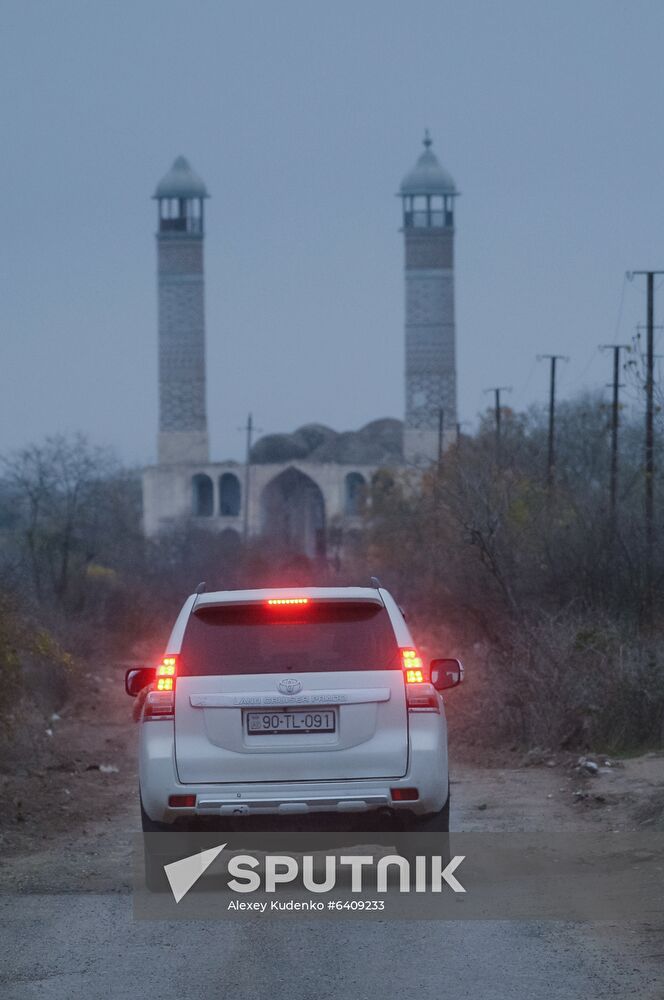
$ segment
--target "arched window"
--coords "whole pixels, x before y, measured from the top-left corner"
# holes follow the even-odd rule
[[[221,475],[219,479],[219,497],[220,501],[219,512],[221,516],[234,517],[240,515],[241,499],[241,486],[238,477],[232,473],[227,472]]]
[[[366,496],[366,482],[364,478],[360,473],[353,472],[346,475],[345,480],[345,514],[351,516],[358,516],[363,512]]]
[[[311,558],[324,558],[326,549],[326,526],[325,503],[321,489],[311,478],[293,467],[289,467],[267,483],[261,495],[262,532],[277,548],[305,554]]]
[[[214,495],[212,478],[205,474],[197,474],[192,477],[192,512],[194,516],[203,517],[207,517],[212,516],[214,507]]]

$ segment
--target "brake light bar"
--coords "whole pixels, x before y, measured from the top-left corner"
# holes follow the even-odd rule
[[[309,602],[309,598],[303,597],[301,598],[282,598],[268,599],[267,604],[270,606],[303,605],[307,605]]]

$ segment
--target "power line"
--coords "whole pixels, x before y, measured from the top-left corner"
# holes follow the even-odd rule
[[[563,388],[568,391],[572,388],[575,388],[585,377],[598,356],[598,352],[597,348],[593,348],[592,352],[587,362],[580,372],[571,381],[565,380]]]
[[[522,400],[526,393],[535,371],[537,364],[537,360],[534,359],[525,381],[524,384],[516,389],[516,398]]]

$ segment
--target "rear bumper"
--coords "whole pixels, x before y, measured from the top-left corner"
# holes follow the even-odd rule
[[[216,791],[202,791],[197,796],[197,803],[194,814],[204,816],[218,816],[299,815],[324,812],[361,813],[389,806],[390,800],[385,791],[368,790],[364,787],[352,790],[337,788],[333,791],[328,788],[322,790],[304,782],[294,790],[292,785],[279,785],[275,788],[256,790],[245,785],[242,792],[224,791],[223,795]]]
[[[422,815],[438,812],[446,803],[448,787],[448,768],[446,732],[439,716],[421,715],[410,729],[409,767],[406,774],[401,777],[275,782],[185,784],[179,781],[175,764],[173,723],[166,721],[141,723],[139,768],[141,796],[146,813],[154,821],[171,823],[180,817],[204,817],[281,816],[326,813],[348,814],[369,813],[386,809]],[[172,808],[168,806],[169,795],[196,795],[196,806],[189,808]],[[392,789],[418,788],[417,800],[392,801]]]

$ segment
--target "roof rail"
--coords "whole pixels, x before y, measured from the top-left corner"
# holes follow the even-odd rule
[[[371,575],[370,580],[370,586],[375,589],[381,589],[381,584],[377,577]]]
[[[196,588],[195,593],[196,595],[200,595],[206,592],[206,582],[200,582]]]

